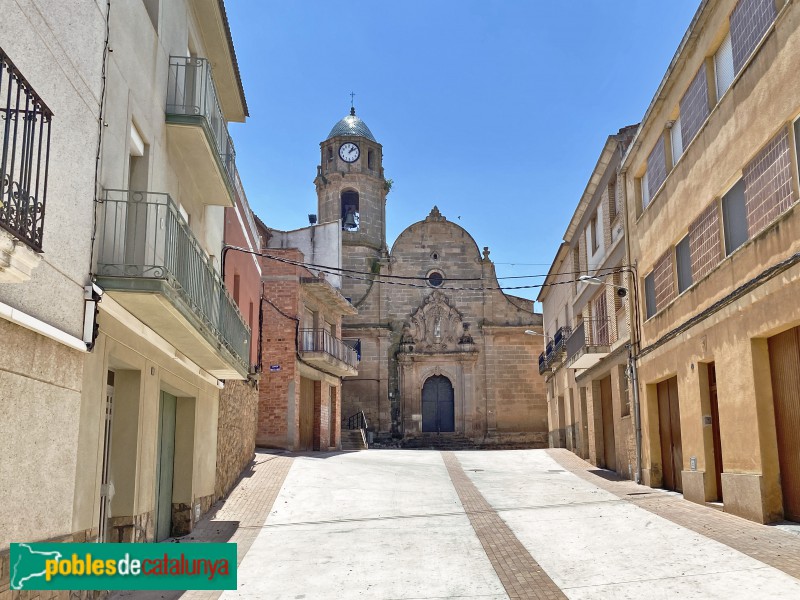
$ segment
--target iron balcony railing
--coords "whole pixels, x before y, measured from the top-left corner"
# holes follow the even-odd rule
[[[167,281],[215,336],[248,371],[249,367],[250,330],[219,275],[170,196],[164,193],[123,190],[107,190],[103,201],[105,209],[99,228],[98,276],[109,277],[155,279]]]
[[[2,154],[0,161],[0,226],[35,250],[40,252],[42,248],[43,229],[48,176],[52,113],[0,47],[0,130],[2,134]]]
[[[611,329],[611,325],[609,319],[597,319],[589,322],[590,326],[587,328],[587,322],[583,321],[571,334],[566,341],[567,360],[571,359],[583,349],[587,347],[607,347],[614,343],[616,339]]]
[[[232,188],[236,180],[235,171],[235,149],[219,101],[214,81],[210,62],[206,58],[170,56],[166,111],[167,116],[186,117],[203,117],[225,171]]]
[[[548,341],[545,352],[541,353],[539,357],[539,371],[541,375],[554,364],[558,363],[562,357],[563,350],[564,350],[566,341],[571,331],[570,327],[562,326],[556,332],[552,340]]]
[[[329,331],[322,329],[300,329],[300,352],[321,352],[329,355],[341,361],[356,369],[358,362],[356,352],[341,340],[332,336]]]

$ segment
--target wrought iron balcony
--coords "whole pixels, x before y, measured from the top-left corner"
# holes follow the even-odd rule
[[[556,332],[552,340],[548,341],[545,352],[541,353],[539,357],[539,372],[542,374],[553,366],[561,363],[564,357],[564,353],[566,340],[572,330],[568,327],[562,325]]]
[[[218,97],[210,63],[206,58],[171,56],[169,62],[169,70],[166,109],[166,123],[173,126],[168,133],[168,142],[179,147],[179,153],[187,164],[185,168],[193,177],[208,178],[210,173],[205,172],[211,165],[207,164],[210,158],[216,165],[216,169],[223,180],[228,195],[232,194],[236,180],[235,150]],[[200,130],[205,138],[205,152],[197,145],[202,143],[194,133]],[[212,198],[204,204],[221,204],[223,199]],[[207,189],[212,194],[219,195],[218,185]],[[210,182],[198,182],[200,190]]]
[[[250,331],[218,273],[169,195],[161,193],[121,190],[107,190],[103,202],[105,211],[99,222],[97,280],[99,285],[140,320],[150,326],[186,356],[218,378],[242,379],[248,374]]]
[[[358,361],[356,352],[341,340],[333,336],[329,331],[322,329],[300,329],[299,349],[303,359],[313,365],[332,372],[340,376],[351,376],[357,374]]]
[[[0,226],[16,238],[37,252],[42,252],[43,231],[48,175],[52,112],[0,48],[0,127],[2,131],[2,156],[0,160],[0,181],[2,185],[0,196]]]
[[[590,322],[591,327],[586,327],[586,322],[581,322],[566,340],[566,365],[574,369],[586,369],[597,363],[610,352],[610,347],[613,342],[610,321],[606,319],[598,319]]]

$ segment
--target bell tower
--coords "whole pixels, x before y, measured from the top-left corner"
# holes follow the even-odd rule
[[[342,228],[343,268],[368,273],[376,272],[377,262],[386,252],[385,206],[388,185],[384,177],[382,162],[382,146],[375,139],[368,127],[355,113],[355,108],[351,108],[350,113],[335,124],[325,140],[320,145],[321,159],[314,182],[318,197],[318,212],[320,224],[339,220]],[[369,282],[344,277],[342,281],[342,293],[356,304],[365,296],[369,288]]]

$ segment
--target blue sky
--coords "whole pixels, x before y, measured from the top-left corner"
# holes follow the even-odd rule
[[[239,169],[252,208],[269,226],[289,230],[307,225],[307,213],[317,213],[314,183],[320,145],[333,125],[350,110],[350,92],[354,90],[356,111],[384,147],[384,169],[395,185],[387,201],[387,237],[390,244],[405,227],[425,217],[435,203],[446,217],[468,229],[480,247],[489,246],[499,275],[544,274],[553,259],[568,222],[608,135],[641,119],[700,1],[690,0],[659,2],[640,0],[515,1],[427,0],[333,2],[329,0],[278,1],[229,0],[226,4],[251,117],[246,124],[231,124]],[[512,292],[533,299],[538,289]]]

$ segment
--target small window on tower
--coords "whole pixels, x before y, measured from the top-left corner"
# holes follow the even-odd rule
[[[342,230],[354,232],[359,230],[360,217],[359,216],[359,193],[351,190],[342,192],[341,199]]]
[[[328,161],[332,161],[333,159],[333,148],[332,146],[328,146],[327,151],[327,159]]]
[[[374,151],[370,150],[368,152],[368,168],[371,170],[375,169],[374,164]]]

